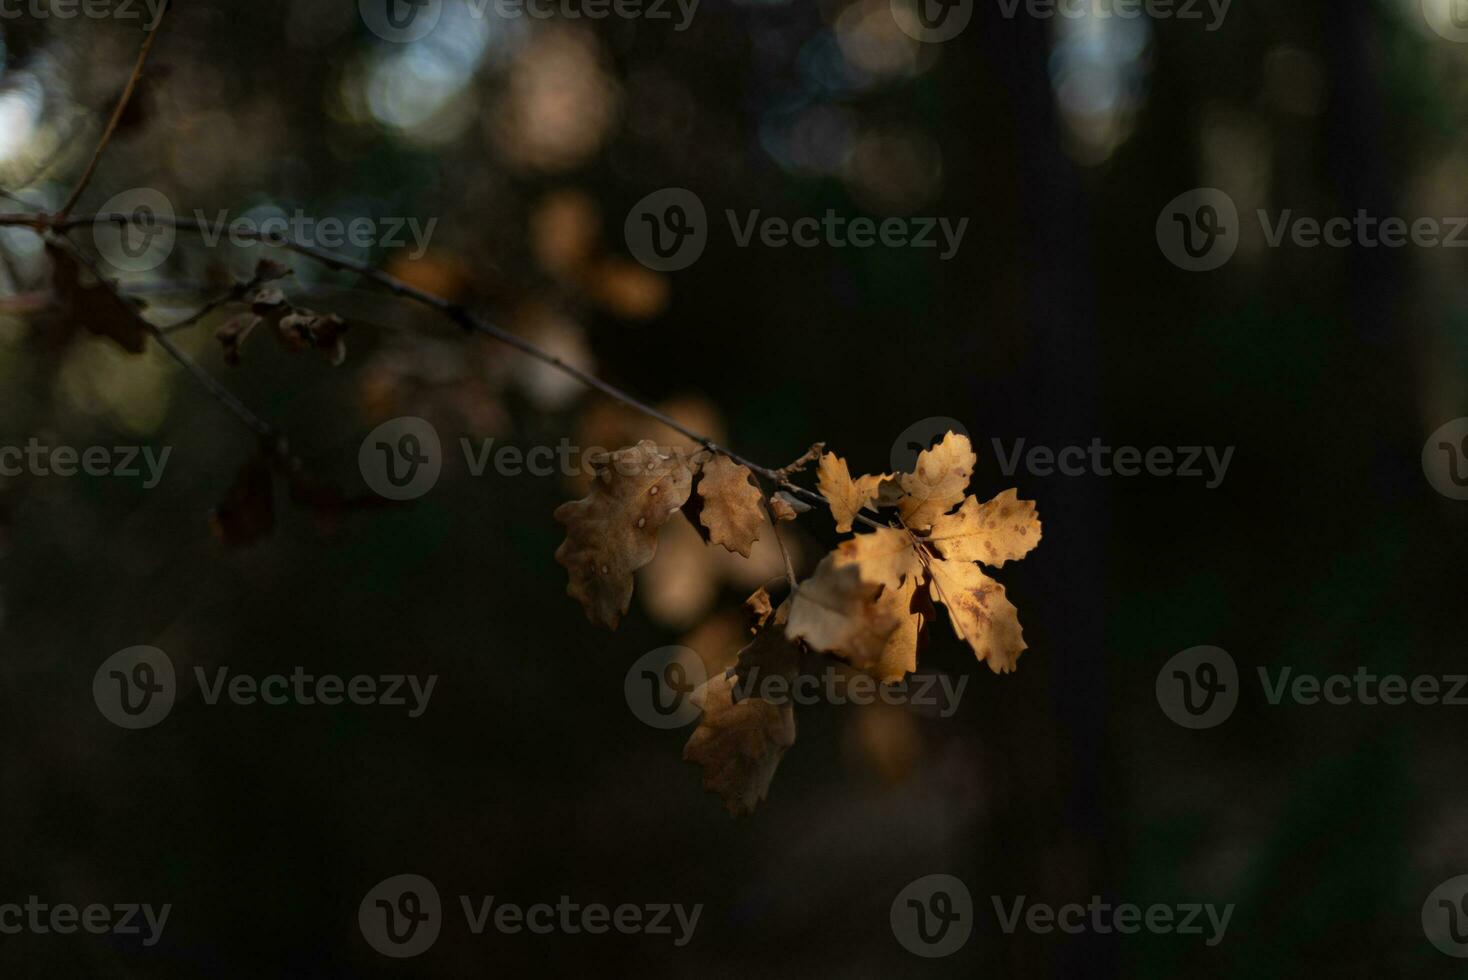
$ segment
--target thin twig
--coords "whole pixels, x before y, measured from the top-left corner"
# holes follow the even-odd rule
[[[138,319],[165,351],[222,404],[264,440],[276,440],[279,436],[278,430],[255,413],[184,351],[159,327],[139,315]],[[95,261],[82,250],[65,239],[57,237],[56,241],[91,271],[98,283],[118,297],[119,301],[132,308],[116,285],[102,274]]]
[[[115,133],[140,79],[168,8],[166,1],[141,47],[138,57],[120,98],[83,174],[65,202],[56,213],[57,219],[64,219],[86,188],[95,172],[105,150]]]
[[[432,308],[468,331],[484,334],[544,363],[683,435],[711,452],[723,455],[812,504],[828,506],[824,496],[790,481],[783,470],[763,466],[693,430],[635,396],[567,362],[518,335],[480,317],[463,306],[402,281],[362,261],[297,242],[279,233],[265,233],[254,229],[240,228],[231,230],[237,237],[289,250],[332,269],[355,272],[394,294]],[[0,226],[19,226],[65,232],[77,227],[102,223],[126,225],[137,220],[133,214],[113,213],[53,217],[43,214],[0,214]],[[179,230],[213,235],[222,229],[196,218],[151,214],[149,221]],[[859,512],[854,518],[872,528],[883,528],[875,511],[871,517]]]
[[[795,572],[789,555],[780,533],[778,520],[775,516],[768,499],[761,492],[762,502],[766,513],[770,520],[772,530],[784,564],[786,576],[793,595],[798,586]]]

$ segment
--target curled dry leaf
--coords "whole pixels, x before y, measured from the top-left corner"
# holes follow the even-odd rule
[[[633,589],[633,572],[650,562],[656,553],[657,531],[686,501],[691,491],[693,473],[682,453],[663,453],[654,443],[646,440],[600,459],[588,497],[561,505],[553,516],[567,528],[567,537],[556,552],[555,559],[569,571],[568,595],[582,603],[591,622],[614,630],[628,609]]]
[[[47,244],[46,251],[52,263],[54,291],[63,314],[93,334],[111,339],[129,353],[142,353],[149,330],[136,306],[102,282],[83,283],[83,268],[76,258],[63,248]]]
[[[981,505],[976,497],[968,497],[956,513],[938,518],[933,526],[930,538],[944,558],[965,561],[978,561],[996,568],[1001,567],[1008,561],[1021,559],[1038,544],[1041,537],[1041,523],[1037,515],[1035,502],[1019,500],[1017,489],[1010,489]]]
[[[811,511],[811,506],[793,495],[786,491],[778,491],[769,498],[768,503],[771,512],[778,522],[787,522],[795,520],[799,515]]]
[[[747,558],[759,536],[759,528],[765,521],[760,490],[755,486],[748,468],[718,454],[703,463],[696,490],[702,502],[698,518],[710,541]]]
[[[215,333],[224,348],[226,361],[231,364],[239,364],[243,343],[261,322],[269,322],[277,338],[286,349],[296,351],[310,348],[322,351],[333,366],[339,366],[345,361],[346,349],[342,336],[347,328],[346,322],[337,314],[320,314],[308,309],[294,307],[278,287],[261,287],[252,290],[245,296],[250,305],[250,312],[233,318]],[[282,278],[280,263],[265,264],[271,260],[262,260],[257,268],[256,279],[261,282]]]
[[[904,522],[910,527],[921,530],[931,527],[937,520],[964,500],[977,459],[966,436],[949,432],[939,444],[920,453],[913,472],[900,475],[898,481],[904,495],[896,502]]]
[[[750,616],[756,629],[764,626],[770,618],[773,612],[771,598],[766,588],[762,587],[745,600],[744,605],[745,610]]]
[[[281,318],[277,325],[283,342],[290,350],[313,348],[324,352],[332,366],[340,366],[346,359],[346,350],[342,335],[347,329],[346,323],[337,314],[318,314],[311,310],[299,309]]]
[[[888,640],[899,624],[896,616],[877,601],[882,586],[863,580],[855,566],[838,566],[829,554],[818,566],[813,575],[799,585],[792,597],[787,632],[791,638],[802,640],[813,649],[834,654],[863,669],[881,660]]]
[[[226,363],[234,367],[240,363],[242,345],[257,326],[263,321],[261,317],[251,312],[242,312],[231,318],[216,330],[215,336],[222,346]]]
[[[978,660],[986,662],[995,673],[1012,672],[1021,653],[1026,647],[1015,607],[1008,600],[1003,586],[984,574],[977,565],[963,561],[934,560],[930,564],[935,588],[934,597],[947,608],[956,633],[969,644]]]
[[[843,533],[850,532],[857,514],[876,499],[880,486],[891,477],[887,475],[868,475],[852,481],[846,461],[832,453],[826,453],[821,457],[817,471],[818,490],[827,500],[836,523],[836,531]]]
[[[798,669],[799,653],[782,628],[791,606],[787,600],[773,618],[739,654],[737,666],[709,680],[693,694],[693,701],[704,711],[700,723],[684,747],[683,759],[703,767],[705,789],[719,796],[732,816],[749,815],[766,796],[779,763],[796,738],[794,710],[789,698],[777,705],[739,690],[740,680],[756,671],[758,677],[779,676],[792,681]]]

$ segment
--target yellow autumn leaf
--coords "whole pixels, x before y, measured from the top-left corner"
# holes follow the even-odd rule
[[[867,672],[885,684],[897,682],[916,670],[919,639],[923,625],[923,616],[911,609],[921,578],[910,576],[900,587],[886,587],[878,600],[880,609],[897,620],[898,625],[888,637],[876,662],[866,668]]]
[[[933,597],[946,607],[956,633],[971,646],[978,660],[986,662],[995,673],[1006,673],[1014,670],[1018,657],[1026,647],[1016,609],[1007,599],[1004,586],[985,575],[977,565],[966,561],[933,560],[929,564],[933,580]]]
[[[833,554],[836,567],[855,566],[864,581],[884,585],[892,589],[898,588],[905,576],[908,580],[922,577],[923,571],[920,558],[911,538],[905,531],[888,528],[880,528],[865,534],[861,534],[841,543]]]
[[[792,596],[787,632],[791,638],[803,640],[813,649],[834,654],[863,669],[880,660],[889,637],[899,624],[897,618],[877,601],[880,585],[863,581],[855,565],[836,566],[834,555],[827,555],[810,578],[800,584]]]
[[[977,458],[967,437],[950,431],[938,445],[920,453],[913,472],[899,475],[898,480],[904,495],[897,502],[904,522],[914,529],[925,530],[964,500]]]
[[[890,475],[867,475],[852,481],[846,461],[832,453],[826,453],[820,459],[817,470],[817,484],[819,492],[828,501],[838,532],[845,533],[852,531],[852,523],[859,512],[876,498],[880,486],[884,480],[890,479]]]
[[[1001,567],[1008,561],[1021,559],[1039,543],[1042,529],[1034,501],[1018,500],[1018,490],[1010,489],[981,505],[976,497],[968,497],[956,513],[939,517],[934,524],[929,538],[946,559],[982,562],[996,568]]]

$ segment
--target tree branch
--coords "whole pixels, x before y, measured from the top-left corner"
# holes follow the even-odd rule
[[[792,482],[788,475],[791,468],[775,469],[759,464],[693,430],[635,396],[567,362],[518,335],[479,316],[460,304],[402,281],[365,262],[295,241],[282,234],[242,228],[231,230],[238,237],[294,252],[335,270],[353,271],[400,297],[406,298],[437,311],[468,332],[483,334],[540,361],[681,434],[711,452],[723,455],[810,503],[826,507],[828,503],[822,495]],[[62,232],[97,223],[131,224],[137,220],[134,215],[114,212],[89,215],[0,214],[0,226],[17,226]],[[154,215],[149,220],[181,231],[215,234],[223,229],[196,218]],[[885,528],[875,512],[858,513],[855,518],[872,528]],[[149,325],[154,335],[163,338],[161,329]],[[207,373],[211,390],[219,385]],[[189,358],[187,366],[197,367]]]
[[[63,219],[75,205],[92,178],[107,146],[115,133],[140,79],[168,8],[166,1],[142,45],[136,62],[120,98],[84,172],[69,196],[56,214],[57,219]]]

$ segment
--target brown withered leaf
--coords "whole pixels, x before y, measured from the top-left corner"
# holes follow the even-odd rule
[[[649,563],[656,553],[657,531],[686,501],[691,491],[693,474],[683,454],[662,452],[654,443],[646,440],[600,459],[588,497],[559,506],[553,517],[567,527],[567,536],[554,556],[569,572],[567,594],[581,602],[591,622],[614,630],[629,607],[633,586],[633,572]]]
[[[270,325],[282,346],[291,351],[315,349],[323,352],[333,366],[339,366],[345,361],[346,349],[342,338],[348,327],[347,323],[337,314],[321,314],[311,309],[294,307],[279,287],[261,286],[251,290],[246,297],[252,313]],[[226,360],[230,358],[230,349],[225,337],[220,336],[221,342],[226,344]],[[233,364],[238,362],[239,351],[236,343]]]
[[[909,580],[920,579],[923,574],[921,559],[910,537],[905,531],[888,528],[878,528],[869,533],[859,534],[841,543],[832,556],[837,567],[856,566],[863,581],[884,585],[894,590],[901,584],[904,577]]]
[[[137,354],[143,352],[149,331],[136,306],[102,282],[83,283],[83,267],[69,251],[53,245],[46,245],[46,251],[52,263],[54,291],[63,314],[93,334],[111,339],[129,353]]]
[[[985,575],[978,565],[964,561],[932,560],[930,564],[935,598],[947,608],[956,633],[971,646],[978,660],[986,662],[995,673],[1012,672],[1021,653],[1026,647],[1015,607],[1007,599],[1004,586]]]
[[[280,337],[287,348],[295,350],[313,348],[324,352],[332,366],[340,366],[346,359],[346,350],[342,335],[348,327],[343,319],[335,314],[319,314],[307,309],[299,309],[280,318],[277,325]]]
[[[768,503],[770,510],[778,522],[787,522],[795,520],[798,516],[811,510],[811,506],[793,495],[786,491],[778,491],[769,498]]]
[[[982,504],[974,497],[967,497],[958,511],[953,514],[939,517],[934,524],[929,538],[945,558],[955,560],[978,561],[996,568],[1001,567],[1008,561],[1021,559],[1039,543],[1042,529],[1034,501],[1018,500],[1018,490],[1011,489]]]
[[[700,722],[684,748],[683,759],[703,767],[705,789],[719,796],[732,816],[747,816],[765,799],[779,762],[797,737],[793,705],[788,698],[776,705],[757,696],[737,696],[751,693],[737,690],[741,677],[778,675],[790,681],[798,669],[799,654],[780,625],[790,605],[785,603],[772,621],[740,653],[736,667],[709,680],[692,695],[694,702],[704,711]]]
[[[698,518],[710,541],[747,558],[753,545],[759,538],[759,528],[765,521],[761,492],[753,483],[750,470],[722,455],[715,455],[703,464],[697,483],[697,491],[702,503]]]
[[[246,546],[268,535],[274,527],[275,518],[273,476],[271,463],[264,453],[256,455],[239,470],[234,483],[210,516],[210,526],[216,538],[228,549]]]
[[[763,627],[771,617],[773,610],[770,594],[763,586],[745,600],[744,607],[754,623],[755,628]]]
[[[900,475],[898,479],[903,495],[897,502],[905,524],[922,531],[933,525],[938,518],[954,508],[964,500],[977,458],[967,437],[950,431],[938,445],[920,453],[913,472]]]
[[[876,499],[880,485],[891,476],[885,475],[868,475],[852,481],[846,461],[832,453],[826,453],[821,457],[817,471],[818,490],[828,501],[838,532],[844,533],[852,531],[852,523],[860,511]]]
[[[242,312],[229,319],[216,330],[215,336],[223,348],[225,362],[232,366],[240,364],[242,346],[256,327],[263,321],[260,316],[251,312]]]
[[[792,597],[787,632],[792,639],[800,639],[813,649],[834,654],[863,669],[880,660],[888,640],[899,624],[890,609],[882,607],[878,600],[881,585],[863,581],[855,566],[837,566],[834,555],[828,555],[817,567],[812,576],[799,585]]]

